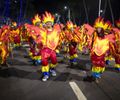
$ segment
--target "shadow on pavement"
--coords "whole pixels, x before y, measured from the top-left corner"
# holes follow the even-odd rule
[[[84,80],[83,79],[83,77],[76,74],[72,74],[67,72],[66,73],[62,73],[57,76],[53,81],[62,81],[63,82],[75,80],[80,81]]]

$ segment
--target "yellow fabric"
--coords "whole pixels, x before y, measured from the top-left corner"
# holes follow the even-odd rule
[[[42,72],[49,72],[49,65],[45,66],[42,66]]]
[[[52,64],[51,62],[50,67],[51,68],[55,68],[57,64]]]
[[[58,30],[55,28],[53,28],[50,32],[49,29],[47,33],[47,30],[43,29],[40,29],[41,37],[43,39],[40,40],[43,44],[44,46],[49,48],[53,50],[55,50],[59,42],[59,30]],[[39,39],[37,40],[39,43]],[[49,35],[48,33],[49,31]]]
[[[60,53],[60,52],[57,48],[56,51],[55,49],[56,53]]]
[[[0,55],[2,59],[1,64],[3,64],[5,60],[6,57],[4,56],[8,56],[5,54],[7,54],[6,50],[3,48],[1,48],[1,55]]]
[[[79,55],[75,54],[71,56],[70,57],[71,60],[78,57],[78,56]]]
[[[40,60],[41,58],[41,56],[35,56],[31,58],[35,60]]]
[[[32,57],[33,53],[31,52],[29,52],[29,56]]]
[[[109,48],[109,43],[108,39],[99,39],[98,36],[94,42],[92,51],[93,51],[99,56],[100,56],[106,53],[106,52]]]
[[[105,60],[114,60],[114,59],[111,55],[106,57],[105,56]]]
[[[99,67],[93,66],[92,68],[92,72],[99,73],[103,73],[105,71],[105,67]]]
[[[82,52],[83,51],[83,47],[80,43],[78,46],[78,49]]]
[[[65,46],[64,49],[65,52],[69,52],[69,48]]]
[[[120,64],[115,64],[115,68],[120,68]]]
[[[13,45],[15,46],[13,47],[19,47],[21,45],[18,43]]]

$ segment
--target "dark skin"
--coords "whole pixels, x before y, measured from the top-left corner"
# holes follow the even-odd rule
[[[97,31],[96,29],[98,37],[103,38],[104,38],[105,34],[104,36],[104,30],[101,28],[97,28]]]
[[[39,27],[40,26],[40,22],[38,22],[34,25],[37,26]]]

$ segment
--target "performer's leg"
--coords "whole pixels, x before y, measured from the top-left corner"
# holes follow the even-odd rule
[[[100,78],[101,78],[101,74],[105,71],[105,67],[97,66],[93,66],[92,69],[92,75],[95,79]]]
[[[101,78],[101,74],[105,71],[105,62],[104,55],[100,56],[96,56],[94,53],[92,56],[91,54],[91,59],[93,67],[92,65],[92,74],[89,78],[89,75],[86,79],[85,77],[85,81],[94,81],[98,82],[98,79]]]
[[[1,54],[2,61],[1,62],[2,65],[6,65],[7,52],[5,49],[2,49]]]
[[[55,51],[52,51],[50,55],[51,62],[50,67],[50,71],[52,75],[52,76],[56,76],[56,73],[55,68],[57,64],[57,60],[56,53]]]
[[[76,54],[72,54],[74,55],[70,55],[70,63],[71,63],[76,65],[77,63],[77,59],[78,55]]]
[[[42,72],[43,76],[42,81],[47,81],[49,77],[49,67],[48,60],[48,56],[46,56],[46,54],[49,55],[46,51],[46,49],[44,49],[41,51],[41,55],[42,67]]]
[[[115,69],[118,71],[120,71],[120,64],[115,63],[117,64],[115,64]]]
[[[49,70],[48,59],[44,58],[46,59],[42,59],[42,72],[43,76],[42,81],[47,81],[49,77]]]

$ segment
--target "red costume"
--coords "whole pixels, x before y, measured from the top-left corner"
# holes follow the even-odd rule
[[[9,26],[5,25],[7,26],[3,26],[1,30],[0,37],[0,54],[1,60],[0,64],[5,65],[6,65],[6,60],[9,54],[9,44],[10,40],[9,37],[10,35],[9,32],[10,34],[9,30]]]
[[[107,30],[111,31],[112,26],[111,25],[109,22],[104,22],[104,20],[100,17],[96,19],[94,27],[95,29],[96,27],[96,31],[94,31],[92,38],[90,41],[91,41],[90,44],[91,42],[90,46],[91,44],[90,49],[91,53],[90,56],[91,54],[92,69],[92,77],[91,75],[92,80],[95,80],[101,77],[101,74],[104,72],[105,68],[105,58],[106,54],[108,51],[110,47],[109,43],[110,44],[112,42],[114,42],[115,36],[114,38],[114,34],[106,34],[105,30],[106,31]]]

